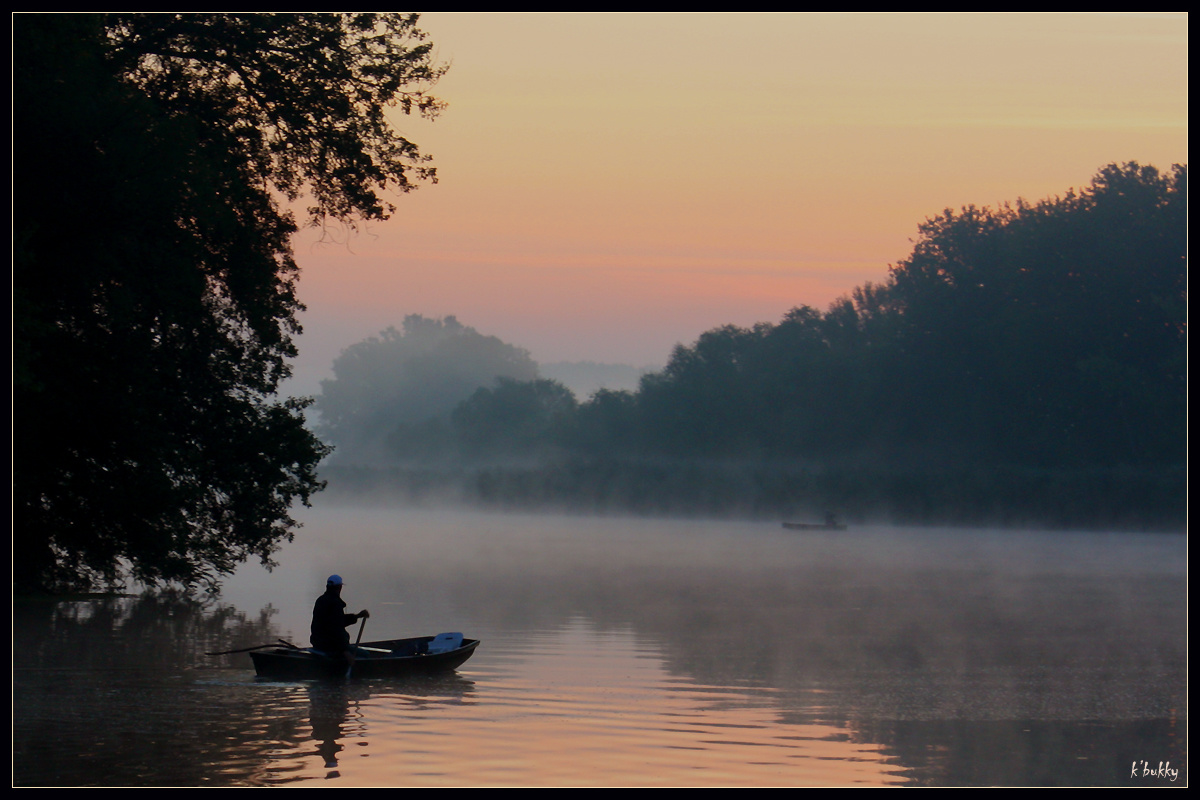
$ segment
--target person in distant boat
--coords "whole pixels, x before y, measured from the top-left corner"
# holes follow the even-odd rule
[[[340,597],[343,581],[339,575],[334,574],[328,577],[325,593],[318,598],[314,606],[310,638],[312,647],[334,657],[342,658],[352,667],[354,660],[354,653],[350,643],[350,634],[346,628],[360,619],[367,619],[370,615],[366,609],[354,615],[345,613],[346,603]]]

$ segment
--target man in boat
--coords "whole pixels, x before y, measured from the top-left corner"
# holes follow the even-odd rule
[[[312,647],[331,656],[346,661],[348,668],[352,667],[354,662],[354,652],[350,644],[350,634],[346,628],[360,619],[369,619],[369,613],[366,609],[356,614],[345,614],[346,603],[340,597],[343,581],[339,575],[334,574],[328,578],[325,593],[318,598],[314,606],[310,638]]]

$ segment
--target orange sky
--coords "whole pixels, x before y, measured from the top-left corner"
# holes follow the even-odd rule
[[[673,346],[718,325],[775,321],[797,304],[821,307],[865,281],[885,279],[887,265],[907,256],[919,222],[947,207],[1040,198],[1085,184],[1106,162],[1135,160],[1165,168],[1188,159],[1188,22],[1186,14],[881,15],[469,14],[428,13],[421,22],[451,70],[434,92],[450,104],[436,124],[401,117],[398,127],[434,158],[442,181],[397,199],[397,215],[330,244],[306,230],[295,241],[307,311],[294,391],[312,393],[339,350],[411,314],[456,315],[466,324],[528,349],[538,361],[588,360],[662,365]]]

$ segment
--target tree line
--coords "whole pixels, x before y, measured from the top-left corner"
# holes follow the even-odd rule
[[[493,484],[506,470],[535,465],[560,489],[538,489],[536,497],[593,491],[587,481],[612,481],[622,471],[656,481],[648,465],[722,464],[710,483],[727,482],[731,465],[799,475],[815,471],[859,481],[919,482],[911,491],[928,493],[938,482],[970,480],[971,506],[994,509],[1001,493],[1018,506],[1039,492],[1069,494],[1083,507],[1093,494],[1098,502],[1165,506],[1149,513],[1179,517],[1186,464],[1186,166],[1166,171],[1131,163],[1103,167],[1088,186],[1047,200],[945,211],[921,225],[911,255],[890,267],[887,281],[859,287],[823,312],[802,305],[775,323],[719,327],[674,350],[664,370],[644,376],[637,391],[600,391],[581,402],[552,380],[507,378],[480,388],[434,420],[402,432],[380,429],[393,463],[427,467],[451,462],[492,471]],[[1113,480],[1142,482],[1133,493],[1112,492]],[[570,471],[594,476],[562,485]]]
[[[926,464],[1049,467],[1180,465],[1186,458],[1186,168],[1177,166],[1164,175],[1150,166],[1107,165],[1084,190],[1040,202],[946,211],[923,224],[911,256],[892,266],[886,283],[861,287],[822,313],[806,306],[792,310],[779,323],[743,328],[728,326],[704,333],[693,346],[676,348],[664,372],[647,378],[615,422],[617,434],[635,428],[637,449],[681,456],[756,456],[881,461],[899,466]]]

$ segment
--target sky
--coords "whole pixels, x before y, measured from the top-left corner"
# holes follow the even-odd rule
[[[920,222],[947,209],[1053,196],[1086,184],[1105,163],[1135,161],[1165,169],[1188,160],[1188,19],[1185,13],[1057,14],[597,14],[428,13],[420,21],[449,71],[432,92],[449,105],[434,123],[397,114],[396,127],[433,157],[440,181],[396,198],[393,218],[349,229],[303,230],[294,240],[305,312],[291,393],[316,394],[340,350],[412,315],[446,316],[528,350],[538,362],[586,361],[662,366],[674,348],[719,325],[776,322],[793,306],[821,308],[860,285],[887,280],[888,266],[908,256]]]

